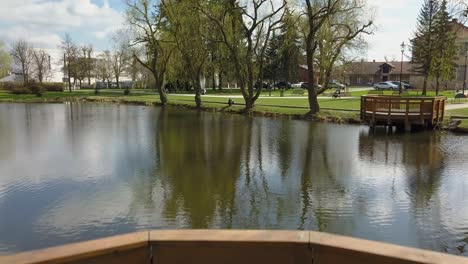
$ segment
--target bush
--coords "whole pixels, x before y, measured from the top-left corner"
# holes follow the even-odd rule
[[[41,84],[37,83],[30,83],[28,86],[28,87],[33,94],[35,94],[39,97],[41,97],[45,89],[44,88]]]
[[[31,93],[37,94],[41,94],[45,91],[63,92],[64,90],[64,85],[61,83],[43,83],[41,84],[36,82],[32,82],[28,83],[25,86],[23,83],[19,82],[3,82],[5,83],[0,83],[0,89],[4,90],[9,91],[15,94],[26,94],[28,90]]]
[[[25,87],[24,86],[23,83],[19,82],[4,82],[0,83],[0,89],[1,89],[13,92],[15,90],[20,90]]]
[[[9,91],[13,94],[31,94],[32,92],[31,90],[22,86],[20,87],[10,87]]]
[[[64,91],[64,84],[62,83],[43,83],[42,86],[46,92],[47,91],[62,92]]]

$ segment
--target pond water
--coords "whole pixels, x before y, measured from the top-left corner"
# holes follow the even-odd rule
[[[439,133],[424,133],[399,135],[369,134],[367,127],[313,123],[306,121],[252,117],[137,106],[85,104],[0,104],[0,253],[23,251],[146,229],[185,228],[267,229],[315,230],[468,256],[468,137]]]

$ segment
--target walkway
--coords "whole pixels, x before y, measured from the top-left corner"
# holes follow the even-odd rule
[[[459,103],[455,104],[448,104],[445,106],[445,110],[452,110],[459,109],[468,108],[468,103]]]

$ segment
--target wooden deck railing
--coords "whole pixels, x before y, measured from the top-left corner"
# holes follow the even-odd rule
[[[132,263],[202,263],[206,264],[217,263],[263,263],[274,264],[278,263],[317,264],[340,263],[355,264],[359,263],[426,264],[446,263],[457,264],[468,263],[468,258],[429,251],[346,237],[322,233],[305,231],[272,231],[208,230],[176,230],[172,231],[148,231],[112,237],[41,250],[0,257],[0,263],[30,264],[71,263],[75,264],[82,263],[111,263],[115,264]]]
[[[371,95],[361,96],[361,120],[373,124],[380,122],[391,124],[392,123],[398,123],[409,124],[413,123],[426,124],[434,126],[443,122],[445,106],[446,97],[409,97],[391,96]]]

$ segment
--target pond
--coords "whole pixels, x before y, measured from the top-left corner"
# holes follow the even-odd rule
[[[370,135],[367,127],[318,123],[307,121],[254,117],[151,107],[87,103],[83,104],[0,104],[0,253],[17,252],[147,229],[221,228],[226,229],[288,229],[314,230],[468,256],[468,138],[447,133],[427,133],[388,135],[381,133]]]

